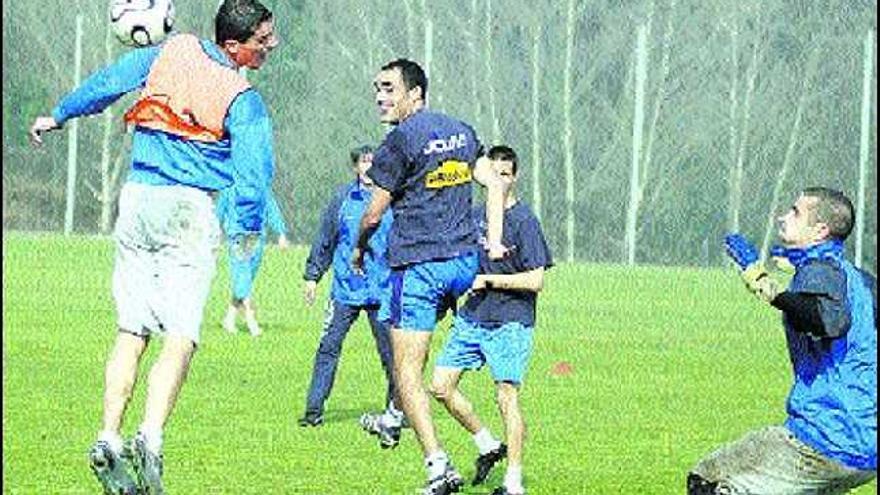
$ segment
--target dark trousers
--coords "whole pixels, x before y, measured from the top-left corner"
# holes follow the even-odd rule
[[[386,401],[386,406],[393,398],[393,379],[392,352],[390,340],[390,325],[377,320],[379,306],[352,306],[329,299],[324,329],[315,357],[310,387],[307,398],[306,413],[323,414],[324,403],[331,393],[344,339],[362,310],[367,313],[379,356],[388,382]]]

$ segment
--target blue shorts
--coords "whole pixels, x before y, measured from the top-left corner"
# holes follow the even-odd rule
[[[451,259],[424,262],[393,269],[391,275],[391,291],[390,300],[380,309],[380,321],[388,320],[393,328],[415,331],[433,331],[438,320],[442,318],[447,309],[454,309],[458,297],[470,289],[478,269],[479,259],[477,253],[467,253]]]
[[[518,385],[522,383],[532,351],[533,329],[518,322],[509,322],[497,328],[487,328],[468,321],[460,317],[456,317],[448,339],[434,366],[471,370],[480,369],[484,364],[488,363],[493,380],[497,382],[510,382]]]
[[[252,256],[246,259],[239,258],[235,253],[235,248],[230,240],[228,250],[230,274],[233,299],[240,300],[250,297],[253,288],[253,284],[260,266],[266,242],[266,237],[261,235],[258,241]]]

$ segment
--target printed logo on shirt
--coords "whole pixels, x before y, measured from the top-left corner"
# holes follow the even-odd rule
[[[454,160],[448,160],[443,162],[438,168],[430,172],[426,176],[426,188],[431,189],[439,189],[469,183],[472,179],[472,174],[468,163]]]
[[[467,137],[465,133],[458,133],[460,134],[450,136],[445,139],[434,139],[428,142],[423,150],[423,154],[427,155],[452,151],[465,147],[467,144]]]

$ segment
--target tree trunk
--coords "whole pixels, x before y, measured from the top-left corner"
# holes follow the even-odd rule
[[[648,182],[651,168],[653,147],[657,126],[662,108],[664,102],[666,98],[667,81],[670,69],[670,62],[671,42],[674,32],[674,27],[672,21],[676,0],[671,0],[665,31],[661,57],[660,76],[658,83],[658,87],[655,98],[652,118],[648,133],[648,137],[645,149],[644,157],[640,172],[641,176],[639,187],[637,210],[640,208]]]
[[[406,14],[405,15],[407,42],[407,51],[410,57],[415,56],[415,45],[414,22],[414,15],[411,3],[412,0],[403,0]]]
[[[66,201],[64,225],[64,232],[66,236],[72,233],[73,225],[75,204],[77,167],[78,143],[78,119],[73,119],[68,128],[68,140],[66,197]],[[75,20],[74,73],[74,87],[79,86],[81,78],[83,21],[83,14],[78,11]]]
[[[533,32],[532,45],[532,156],[531,164],[532,176],[533,209],[540,223],[542,217],[541,172],[541,146],[540,123],[540,79],[541,75],[540,58],[540,45],[543,26],[539,23],[535,23],[532,27]]]
[[[629,202],[627,212],[625,232],[626,260],[628,265],[635,265],[636,235],[636,227],[638,211],[640,186],[639,181],[640,176],[639,167],[643,136],[644,116],[644,91],[647,69],[647,26],[643,25],[638,28],[636,50],[636,75],[633,129],[632,162],[631,166]]]
[[[496,144],[500,142],[501,136],[498,118],[497,119],[495,96],[495,88],[492,63],[493,55],[492,33],[493,29],[492,0],[486,0],[485,42],[486,46],[485,68],[486,72],[485,78],[489,91],[489,108],[491,121],[493,141],[492,144]]]
[[[563,113],[564,126],[563,137],[565,174],[566,224],[567,259],[570,263],[575,258],[574,245],[575,220],[574,215],[574,177],[573,168],[574,153],[573,146],[573,132],[571,116],[572,110],[572,82],[573,48],[575,33],[575,0],[569,0],[567,6],[565,67],[564,68]]]
[[[793,158],[799,135],[799,131],[811,81],[816,69],[817,48],[814,48],[807,62],[808,66],[802,82],[801,92],[785,155],[774,188],[768,213],[765,231],[761,247],[761,261],[765,259],[776,221],[779,198]]]
[[[478,33],[476,27],[469,31],[468,44],[471,51],[471,68],[470,72],[471,80],[471,88],[472,100],[474,104],[474,121],[482,124],[482,108],[483,104],[482,97],[479,90],[478,76],[479,72],[479,54],[477,48]],[[471,0],[471,19],[478,19],[478,5],[477,0]],[[478,26],[478,23],[472,22],[471,26]]]
[[[110,232],[114,198],[113,190],[115,183],[111,181],[110,164],[110,145],[113,126],[114,113],[111,106],[104,110],[103,135],[102,133],[100,167],[101,187],[100,194],[98,199],[101,204],[100,221],[99,228],[101,233],[106,234]],[[109,24],[105,36],[105,61],[108,65],[112,60],[114,39]]]
[[[732,185],[734,192],[731,206],[731,228],[735,227],[734,231],[738,231],[740,227],[742,200],[742,185],[744,177],[744,164],[747,152],[751,111],[751,104],[753,99],[757,74],[761,56],[757,39],[753,48],[752,58],[749,69],[746,92],[744,99],[742,125],[739,131],[739,147],[736,162],[732,174]]]
[[[729,146],[730,162],[728,186],[729,190],[728,209],[728,232],[739,232],[739,207],[741,200],[741,170],[737,166],[737,128],[736,121],[738,110],[738,76],[739,72],[738,55],[738,27],[735,23],[730,29],[731,41],[731,82],[729,96]]]
[[[874,31],[869,29],[864,41],[863,78],[863,93],[861,115],[860,155],[858,180],[855,231],[856,236],[855,245],[855,265],[861,268],[862,262],[864,218],[865,191],[868,171],[867,166],[869,151],[869,146],[871,122],[871,89],[873,62]]]

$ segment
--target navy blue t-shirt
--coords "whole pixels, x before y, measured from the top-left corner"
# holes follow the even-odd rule
[[[530,271],[541,267],[548,268],[553,265],[551,255],[538,220],[529,207],[521,201],[504,211],[502,244],[511,250],[502,260],[490,260],[485,250],[480,250],[480,274],[511,274]],[[487,289],[473,292],[460,312],[460,316],[474,323],[488,327],[498,327],[509,322],[519,322],[528,327],[534,327],[537,295],[534,291]],[[474,210],[473,220],[478,227],[482,238],[486,237],[486,209],[484,205]]]
[[[395,267],[432,260],[446,259],[477,250],[477,230],[471,219],[472,171],[480,144],[474,130],[463,122],[443,114],[422,109],[402,122],[388,134],[374,155],[373,164],[366,174],[380,187],[392,194],[392,208],[395,216],[388,242],[388,259],[390,266]]]

